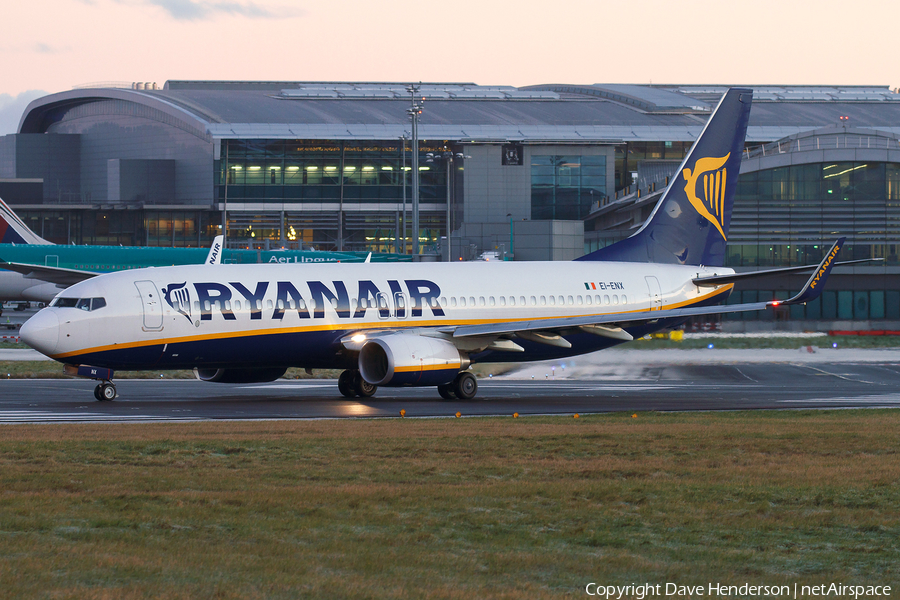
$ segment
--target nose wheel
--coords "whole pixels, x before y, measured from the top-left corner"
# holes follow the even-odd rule
[[[99,401],[113,401],[117,396],[117,391],[115,385],[109,381],[105,381],[94,388],[94,397]]]

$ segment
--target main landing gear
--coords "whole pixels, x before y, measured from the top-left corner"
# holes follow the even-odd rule
[[[378,387],[365,381],[358,370],[344,370],[339,377],[338,384],[340,393],[347,398],[352,398],[356,397],[367,398],[373,396]]]
[[[468,400],[474,398],[477,393],[478,386],[476,376],[467,370],[459,373],[452,382],[437,386],[438,391],[443,399],[459,399]],[[366,398],[373,396],[378,387],[365,381],[358,370],[344,370],[338,378],[338,387],[340,392],[344,397],[351,398],[359,397]]]
[[[476,377],[470,371],[464,371],[459,373],[453,382],[437,386],[439,394],[445,399],[452,399],[457,398],[467,400],[472,399],[477,393],[478,386]]]
[[[110,381],[104,381],[94,388],[94,396],[99,401],[113,401],[117,396],[117,391],[115,385]]]

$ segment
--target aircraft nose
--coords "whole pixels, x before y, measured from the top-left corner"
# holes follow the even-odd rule
[[[31,347],[48,356],[52,355],[56,352],[59,342],[60,322],[55,312],[44,308],[24,323],[20,329],[20,339]]]

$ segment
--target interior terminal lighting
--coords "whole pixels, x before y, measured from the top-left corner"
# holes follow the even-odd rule
[[[259,166],[250,166],[249,165],[248,170],[252,171],[256,171],[261,170],[261,167]]]
[[[300,170],[300,167],[298,166],[290,166],[286,168],[287,171],[291,171],[295,172]]]
[[[270,165],[269,170],[273,170],[276,171],[281,170],[281,167],[279,166],[271,166]]]
[[[351,172],[356,170],[356,167],[354,166],[345,166],[344,169],[346,171],[351,171]],[[326,169],[327,170],[328,170],[327,166]]]
[[[324,167],[325,172],[326,171],[332,172],[337,170],[337,167],[335,166],[328,166]]]
[[[364,166],[362,170],[365,172],[367,172],[374,171],[374,167],[370,166]]]
[[[420,166],[419,169],[419,171],[429,171],[430,169],[430,167],[424,166]]]
[[[380,168],[383,171],[391,171],[394,169],[390,166],[384,166]]]
[[[306,169],[308,171],[314,171],[318,170],[318,167],[316,166],[307,166]]]
[[[231,168],[234,170],[238,171],[242,170],[242,166],[238,165],[233,165]]]
[[[404,166],[403,169],[405,171],[409,171],[413,168],[406,166]]]

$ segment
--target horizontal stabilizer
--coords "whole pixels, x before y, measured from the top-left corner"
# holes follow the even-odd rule
[[[819,265],[807,265],[796,267],[790,267],[758,271],[731,274],[719,276],[701,277],[693,279],[692,282],[699,287],[714,287],[725,284],[738,282],[751,279],[804,272],[819,268]],[[833,266],[844,266],[863,263],[878,262],[884,261],[883,257],[882,258],[862,259],[857,260],[836,262]]]

